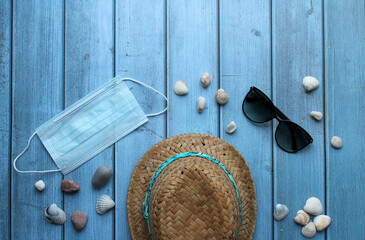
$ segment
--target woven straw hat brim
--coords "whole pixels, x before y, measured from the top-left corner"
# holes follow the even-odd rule
[[[231,145],[223,140],[210,135],[193,133],[175,136],[164,140],[154,145],[151,149],[147,151],[137,164],[132,174],[127,197],[127,212],[129,225],[132,239],[136,240],[147,239],[151,239],[145,219],[143,218],[142,205],[145,199],[146,193],[150,180],[157,169],[161,164],[171,157],[184,152],[198,152],[205,153],[217,159],[226,167],[233,177],[238,189],[241,200],[242,210],[242,222],[237,240],[252,239],[254,233],[256,221],[256,192],[252,176],[249,168],[242,155]]]

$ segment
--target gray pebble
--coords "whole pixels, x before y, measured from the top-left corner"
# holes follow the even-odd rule
[[[106,165],[103,165],[99,167],[94,174],[93,178],[92,179],[92,183],[95,188],[100,188],[104,186],[108,181],[112,175],[113,171],[112,168]]]

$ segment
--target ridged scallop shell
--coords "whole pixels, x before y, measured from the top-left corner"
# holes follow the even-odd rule
[[[110,196],[106,195],[101,195],[98,199],[96,203],[96,212],[101,215],[105,214],[107,212],[112,208],[115,206],[115,202],[112,200]]]
[[[288,214],[289,213],[289,209],[284,205],[280,204],[277,204],[275,207],[273,215],[275,220],[280,221],[285,218]]]
[[[295,222],[300,225],[303,226],[307,225],[310,219],[310,217],[307,213],[302,210],[299,210],[297,213],[296,217],[294,219]]]
[[[306,212],[311,215],[316,216],[321,214],[323,210],[323,208],[321,202],[318,198],[314,197],[312,197],[307,200],[305,205],[303,209]]]
[[[320,215],[316,217],[315,217],[313,221],[315,225],[317,231],[321,231],[327,228],[331,223],[331,218],[329,216],[325,215]]]
[[[44,216],[47,222],[57,225],[61,225],[65,223],[67,219],[66,216],[65,212],[61,209],[55,204],[52,204],[44,210]]]
[[[303,236],[307,238],[311,238],[315,236],[316,235],[316,231],[315,224],[312,222],[309,223],[301,229],[303,230],[301,231]]]

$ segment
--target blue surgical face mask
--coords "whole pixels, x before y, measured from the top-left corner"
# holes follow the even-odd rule
[[[30,138],[26,147],[14,160],[13,165],[16,171],[24,173],[31,172],[53,172],[60,171],[65,175],[72,171],[120,139],[148,121],[147,117],[159,115],[167,110],[168,104],[167,98],[162,94],[156,90],[136,80],[130,79],[123,79],[117,76],[96,90],[72,105],[36,129],[36,130]],[[16,162],[21,155],[28,149],[31,139],[37,134],[44,146],[47,150],[59,169],[55,170],[33,171],[21,171],[17,169]],[[164,97],[167,102],[167,106],[163,111],[153,114],[145,114],[124,81],[132,81],[140,84],[153,90]]]

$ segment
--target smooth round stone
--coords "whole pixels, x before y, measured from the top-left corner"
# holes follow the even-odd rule
[[[337,148],[335,149],[340,149],[342,147],[343,143],[341,138],[337,136],[333,136],[335,137],[332,137],[331,142],[332,147]]]
[[[64,179],[61,183],[61,188],[63,192],[70,193],[79,191],[80,187],[78,183],[70,179]]]
[[[188,87],[186,83],[182,80],[180,80],[176,82],[174,86],[174,91],[176,95],[181,96],[188,94]]]
[[[37,181],[35,184],[35,188],[39,191],[43,191],[45,187],[45,183],[41,180]]]
[[[98,168],[94,174],[93,178],[92,179],[92,183],[95,188],[100,188],[106,184],[112,175],[113,171],[111,167],[106,165],[103,165]]]
[[[227,93],[222,89],[219,89],[216,94],[216,100],[218,104],[223,105],[227,103],[229,98]]]
[[[320,83],[319,82],[316,78],[310,76],[306,76],[303,80],[303,82],[302,83],[304,88],[306,92],[310,92],[315,90],[319,88]]]
[[[85,226],[87,222],[88,218],[88,216],[85,212],[81,211],[76,211],[72,213],[71,217],[71,221],[74,227],[77,231],[81,231]]]

